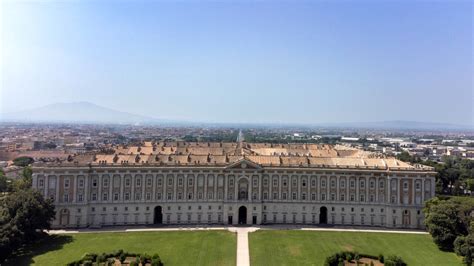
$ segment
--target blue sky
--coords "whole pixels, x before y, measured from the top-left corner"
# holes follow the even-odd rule
[[[256,122],[311,123],[404,120],[454,123],[468,125],[474,123],[472,27],[472,3],[468,1],[433,2],[423,1],[356,1],[254,2],[182,1],[176,2],[48,1],[28,2],[4,1],[1,5],[1,62],[0,112],[11,112],[56,102],[88,101],[107,107],[159,118],[214,122]]]

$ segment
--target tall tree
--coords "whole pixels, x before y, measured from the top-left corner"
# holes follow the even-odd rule
[[[55,216],[54,206],[50,200],[45,200],[41,194],[37,191],[32,189],[18,190],[9,194],[5,197],[0,199],[0,261],[15,250],[25,244],[35,240],[44,234],[42,230],[50,229],[51,222]]]

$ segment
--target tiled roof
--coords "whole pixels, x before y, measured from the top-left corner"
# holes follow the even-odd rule
[[[295,167],[328,168],[375,169],[434,171],[431,167],[416,165],[411,165],[393,158],[377,158],[374,154],[341,145],[297,144],[244,143],[240,146],[235,143],[204,143],[182,142],[166,142],[156,143],[146,142],[142,146],[116,147],[114,154],[89,154],[77,155],[59,163],[55,161],[54,165],[94,165],[98,166],[105,165],[143,165],[166,166],[207,166],[226,167],[242,160],[246,160],[262,167]]]

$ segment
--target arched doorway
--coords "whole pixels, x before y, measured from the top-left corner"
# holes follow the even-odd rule
[[[156,206],[154,209],[154,222],[152,223],[157,224],[162,224],[163,216],[162,211],[162,207],[160,206]]]
[[[239,216],[238,220],[239,224],[246,224],[247,222],[247,208],[245,206],[241,206],[239,209]]]
[[[327,208],[323,206],[323,207],[320,208],[319,221],[320,224],[327,224]]]

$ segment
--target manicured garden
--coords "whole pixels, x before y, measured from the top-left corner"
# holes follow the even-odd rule
[[[64,265],[82,258],[87,253],[106,253],[121,249],[130,252],[145,254],[158,254],[165,266],[174,265],[235,265],[236,257],[236,234],[225,231],[176,231],[172,232],[146,232],[112,233],[89,233],[57,235],[48,240],[34,245],[17,258],[9,261],[5,265]]]
[[[249,234],[249,244],[251,265],[255,266],[262,265],[324,265],[326,258],[340,251],[353,251],[366,254],[371,254],[375,255],[382,254],[386,257],[390,255],[395,255],[399,256],[409,265],[438,265],[442,266],[455,265],[462,265],[461,258],[450,252],[444,252],[439,250],[432,240],[431,235],[379,233],[303,231],[284,230],[261,230]]]

